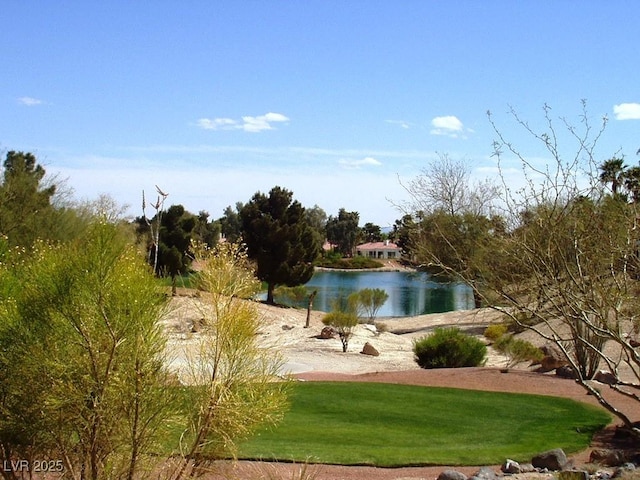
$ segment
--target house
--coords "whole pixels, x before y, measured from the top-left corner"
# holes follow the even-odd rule
[[[359,256],[363,256],[376,259],[400,259],[401,255],[401,249],[397,244],[387,241],[381,242],[372,242],[361,244],[356,247],[356,254]]]

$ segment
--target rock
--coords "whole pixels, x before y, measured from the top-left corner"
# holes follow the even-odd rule
[[[589,480],[590,477],[588,472],[583,470],[567,470],[559,472],[558,476],[558,480]]]
[[[460,472],[453,470],[444,470],[446,471],[441,472],[437,478],[437,480],[467,480],[468,477],[464,474]]]
[[[626,456],[623,450],[609,449],[593,449],[590,454],[590,458],[589,462],[605,466],[614,467],[622,465],[626,462]]]
[[[617,468],[613,475],[613,478],[618,478],[622,476],[623,474],[637,470],[636,469],[636,465],[633,463],[625,463],[618,468]]]
[[[501,471],[504,473],[509,474],[517,474],[522,473],[521,468],[519,463],[513,460],[509,459],[507,459],[501,467]]]
[[[205,325],[206,324],[206,320],[204,318],[200,318],[193,321],[192,327],[191,330],[192,333],[196,333],[200,332]]]
[[[498,475],[494,471],[494,470],[489,467],[481,467],[469,480],[473,479],[476,480],[498,480]]]
[[[562,378],[571,379],[576,379],[577,377],[576,373],[572,367],[568,365],[564,365],[556,369],[556,375]]]
[[[336,334],[336,332],[334,328],[329,326],[325,326],[322,330],[320,334],[320,338],[323,339],[330,339],[335,338]]]
[[[544,469],[545,468],[552,471],[564,470],[568,464],[568,460],[564,451],[558,448],[541,453],[533,457],[531,463],[536,468]]]
[[[547,344],[539,348],[543,351],[544,356],[540,363],[540,367],[535,371],[542,373],[548,372],[554,370],[567,364],[568,363],[565,357],[560,348],[555,345],[551,344]]]
[[[370,331],[371,333],[376,334],[378,333],[377,328],[375,324],[370,324],[366,323],[368,324],[362,324],[362,327],[366,330]]]
[[[282,325],[282,331],[287,331],[291,330],[295,328],[295,326],[287,325],[286,324]]]
[[[362,354],[374,356],[378,356],[380,355],[379,351],[368,342],[366,342],[363,347],[362,351],[360,353]]]
[[[521,463],[520,466],[521,473],[530,473],[535,472],[538,470],[530,463]]]
[[[608,371],[604,370],[600,370],[594,375],[594,380],[604,384],[610,385],[614,385],[618,383],[618,380],[614,374]]]

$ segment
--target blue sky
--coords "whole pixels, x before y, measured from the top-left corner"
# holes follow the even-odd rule
[[[495,173],[492,143],[496,136],[485,114],[490,109],[500,130],[528,155],[540,155],[531,138],[523,133],[507,113],[511,106],[535,126],[543,124],[543,104],[552,106],[552,115],[578,123],[583,98],[596,125],[605,114],[609,120],[600,148],[603,160],[617,153],[635,165],[640,144],[640,1],[360,1],[356,0],[254,1],[112,1],[108,2],[4,0],[2,7],[0,98],[0,150],[32,151],[49,171],[67,179],[78,199],[90,199],[106,192],[139,216],[142,190],[153,198],[156,184],[169,193],[168,204],[181,204],[195,213],[204,209],[217,219],[227,205],[248,201],[256,191],[266,192],[276,185],[291,189],[304,206],[318,205],[334,216],[340,207],[360,212],[361,224],[370,221],[386,227],[402,214],[391,204],[407,198],[398,180],[409,181],[440,153],[467,160],[477,177]]]

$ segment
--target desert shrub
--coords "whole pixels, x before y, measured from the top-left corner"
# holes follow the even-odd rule
[[[457,328],[437,328],[432,335],[416,340],[413,347],[416,362],[422,368],[453,368],[478,366],[484,363],[487,350],[486,345],[478,339],[465,334]]]
[[[493,347],[499,352],[508,357],[507,367],[526,361],[538,361],[542,359],[543,353],[538,347],[527,341],[513,337],[513,335],[503,335],[494,343]]]
[[[389,327],[387,323],[381,322],[375,322],[375,326],[377,331],[380,333],[388,332],[389,331]]]
[[[484,336],[489,340],[494,342],[501,338],[501,337],[507,333],[508,329],[507,325],[503,324],[492,324],[487,327],[484,332]]]

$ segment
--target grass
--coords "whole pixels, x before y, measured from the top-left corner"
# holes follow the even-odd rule
[[[598,408],[570,400],[553,397],[373,383],[312,382],[296,384],[292,392],[292,407],[278,427],[270,431],[263,431],[241,446],[239,458],[351,465],[371,465],[383,467],[418,465],[481,465],[498,464],[509,458],[520,461],[529,461],[534,454],[553,448],[562,448],[568,453],[579,451],[587,447],[593,434],[610,422],[609,414]]]

